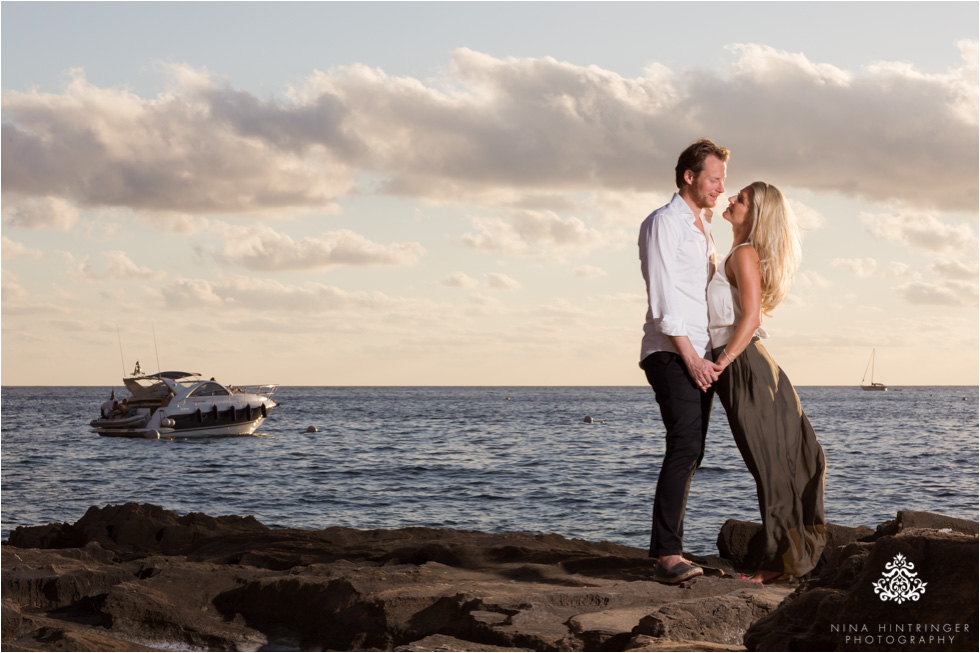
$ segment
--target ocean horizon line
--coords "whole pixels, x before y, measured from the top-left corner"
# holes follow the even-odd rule
[[[647,384],[626,385],[608,384],[503,384],[489,385],[467,384],[352,384],[305,384],[276,383],[263,385],[277,385],[281,387],[310,388],[403,388],[407,389],[418,388],[650,388]],[[93,384],[1,384],[0,388],[53,388],[57,387],[92,388],[115,386],[120,384]],[[980,385],[958,384],[947,385],[929,384],[888,384],[888,391],[910,388],[980,388]],[[795,384],[795,388],[860,388],[861,384]]]

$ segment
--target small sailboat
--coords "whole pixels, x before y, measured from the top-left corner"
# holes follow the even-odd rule
[[[887,387],[883,384],[874,381],[874,372],[875,350],[873,349],[871,358],[861,382],[861,389],[865,391],[887,391]],[[871,371],[871,381],[870,385],[865,385],[865,379],[867,378],[869,367]]]

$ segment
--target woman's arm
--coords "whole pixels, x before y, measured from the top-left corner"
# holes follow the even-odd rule
[[[725,348],[725,352],[719,356],[717,363],[725,368],[748,346],[757,329],[761,326],[761,278],[758,255],[753,246],[739,247],[729,259],[725,271],[726,275],[730,268],[734,276],[733,284],[736,288],[744,315],[737,325],[731,339]]]

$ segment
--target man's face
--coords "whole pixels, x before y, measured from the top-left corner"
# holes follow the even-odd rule
[[[727,168],[726,163],[710,154],[705,160],[702,171],[694,177],[691,187],[690,196],[696,205],[702,209],[709,209],[714,207],[719,199],[724,193],[724,184]],[[687,175],[694,174],[689,171]]]

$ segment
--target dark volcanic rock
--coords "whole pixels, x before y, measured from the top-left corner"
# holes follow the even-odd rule
[[[182,553],[201,540],[218,536],[226,537],[236,534],[256,535],[270,530],[252,517],[227,516],[215,518],[201,513],[191,513],[182,517],[153,504],[128,503],[120,506],[91,507],[76,524],[53,524],[45,526],[19,527],[11,534],[9,545],[24,548],[66,548],[81,547],[91,542],[97,543],[107,550],[119,553],[146,553],[153,552],[171,555]]]
[[[940,531],[949,531],[972,535],[980,534],[980,524],[967,520],[955,518],[928,512],[916,511],[899,511],[895,520],[883,523],[878,526],[873,536],[860,539],[873,540],[888,535],[894,535],[902,531],[921,529]]]
[[[360,531],[341,527],[314,531],[269,529],[251,518],[175,514],[155,506],[129,504],[90,509],[78,523],[17,529],[3,549],[3,648],[120,650],[166,646],[215,650],[299,649],[312,650],[478,650],[620,650],[640,635],[633,630],[651,613],[666,625],[655,646],[670,648],[672,635],[715,637],[723,630],[709,628],[707,612],[696,607],[704,599],[731,615],[773,608],[791,590],[766,588],[726,577],[697,578],[675,587],[651,581],[652,564],[645,551],[606,542],[594,543],[554,535],[500,534],[420,528]],[[751,619],[745,618],[724,626],[724,641],[739,638]],[[688,613],[668,607],[687,604]]]
[[[821,575],[803,585],[775,611],[759,620],[746,633],[744,641],[749,650],[780,650],[963,651],[978,651],[978,542],[976,534],[976,523],[923,513],[900,512],[897,520],[881,526],[870,542],[855,542],[837,550],[831,562]],[[920,526],[942,526],[939,530]],[[915,524],[912,529],[902,525]],[[893,535],[881,534],[895,530]]]
[[[777,592],[763,593],[753,590],[697,600],[678,601],[659,607],[651,614],[643,618],[633,631],[633,635],[644,635],[673,640],[705,641],[730,645],[740,645],[746,630],[753,623],[773,611],[785,597],[784,593]]]
[[[840,625],[864,619],[870,628],[896,615],[930,624],[941,618],[969,624],[972,633],[957,638],[955,647],[976,645],[977,539],[954,530],[970,527],[922,513],[901,513],[895,523],[873,531],[839,530],[821,572],[793,594],[793,586],[763,586],[738,580],[735,574],[696,578],[675,587],[651,582],[652,563],[643,549],[526,533],[495,534],[422,528],[365,531],[335,527],[322,530],[270,529],[249,517],[179,516],[156,506],[128,504],[90,509],[78,523],[16,529],[2,549],[3,582],[2,641],[4,650],[147,650],[183,648],[214,650],[269,650],[598,651],[739,650],[741,639],[754,648],[842,648]],[[871,587],[900,552],[928,584],[924,596],[900,606],[881,602]],[[726,543],[749,542],[748,528],[726,525]],[[732,569],[727,561],[711,558],[711,565]]]

